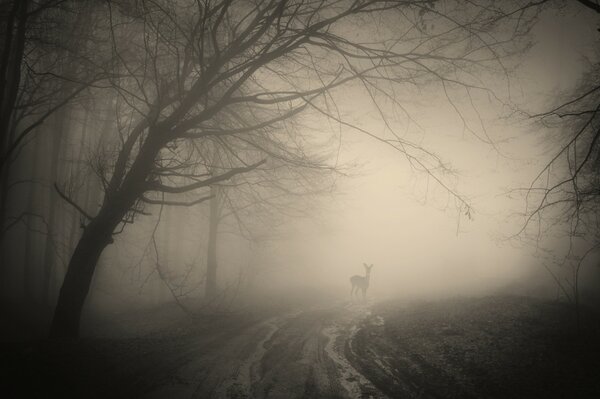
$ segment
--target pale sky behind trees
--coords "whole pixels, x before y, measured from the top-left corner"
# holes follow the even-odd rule
[[[399,295],[411,298],[488,292],[519,282],[533,281],[535,286],[552,282],[542,268],[540,255],[530,245],[510,238],[523,224],[524,197],[520,194],[509,195],[509,189],[527,187],[556,151],[555,132],[522,114],[541,112],[568,98],[590,62],[596,58],[598,17],[576,3],[560,9],[552,8],[543,11],[533,31],[532,49],[503,61],[512,71],[509,78],[492,70],[484,81],[498,95],[498,101],[482,93],[471,93],[476,112],[462,89],[448,91],[454,107],[437,87],[407,87],[406,93],[398,93],[400,101],[410,116],[398,115],[389,119],[396,132],[440,156],[457,175],[448,177],[453,189],[468,199],[473,207],[472,220],[459,213],[448,193],[424,174],[411,169],[403,155],[384,144],[344,127],[338,154],[331,154],[351,177],[337,177],[334,195],[324,195],[306,218],[288,220],[274,239],[249,246],[244,240],[225,232],[233,229],[222,225],[223,237],[219,243],[219,278],[222,287],[249,267],[260,270],[254,279],[259,289],[285,291],[289,289],[324,290],[337,295],[349,293],[349,276],[363,273],[362,262],[374,264],[370,294],[376,297]],[[140,219],[106,250],[102,264],[119,264],[120,273],[111,268],[100,267],[95,278],[101,288],[104,277],[109,279],[106,286],[114,287],[116,275],[125,288],[123,292],[133,296],[139,294],[126,287],[136,268],[154,225],[154,217]],[[204,255],[197,243],[206,241],[199,231],[204,228],[207,211],[201,206],[190,212],[198,218],[178,216],[173,210],[178,235],[172,237],[183,251],[170,251],[183,256],[167,259],[170,267],[180,268],[194,262],[202,264]],[[347,120],[371,132],[384,133],[386,128],[372,102],[351,86],[342,88],[342,100],[336,104]],[[326,126],[311,114],[300,116],[299,122],[317,133],[320,128],[338,130],[339,126]],[[556,248],[564,247],[566,237],[550,238],[544,244]],[[466,130],[455,105],[474,132]],[[592,278],[593,269],[585,269],[582,280]],[[487,133],[494,145],[481,141]]]
[[[273,243],[282,262],[292,262],[281,272],[283,280],[290,274],[297,278],[320,279],[341,290],[346,288],[348,276],[362,272],[362,262],[375,263],[372,276],[374,294],[388,295],[404,292],[409,294],[479,292],[512,283],[516,279],[534,274],[535,278],[544,273],[534,248],[507,238],[518,231],[524,219],[516,213],[524,211],[523,196],[517,195],[507,196],[508,189],[527,186],[556,151],[551,132],[528,118],[481,96],[476,105],[484,121],[486,131],[496,144],[499,152],[464,130],[460,118],[441,92],[426,88],[410,102],[404,104],[421,128],[401,122],[395,128],[411,137],[411,131],[419,143],[438,154],[458,172],[456,189],[471,200],[474,208],[473,220],[469,221],[463,214],[459,222],[456,210],[446,192],[421,173],[412,171],[400,154],[384,145],[357,134],[346,135],[343,140],[341,158],[363,164],[355,179],[341,180],[341,195],[319,213],[318,221],[303,222],[288,240]],[[511,99],[514,105],[533,114],[545,110],[567,98],[597,52],[594,47],[597,37],[598,18],[578,4],[572,4],[561,9],[545,9],[533,31],[533,47],[524,55],[508,61],[517,67],[510,77]],[[377,111],[359,102],[339,106],[370,129],[383,129],[377,120]],[[506,101],[506,80],[496,75],[496,81],[491,84]],[[463,110],[466,98],[456,95],[453,100]],[[467,121],[481,135],[481,127],[474,118]],[[556,246],[566,245],[563,238]]]

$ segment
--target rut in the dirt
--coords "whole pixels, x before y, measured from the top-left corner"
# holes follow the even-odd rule
[[[261,322],[240,328],[233,334],[227,334],[209,341],[192,344],[184,357],[176,357],[184,362],[168,372],[169,376],[163,376],[161,385],[144,393],[144,397],[158,398],[168,396],[172,398],[183,397],[190,398],[381,398],[385,397],[362,375],[355,369],[345,357],[344,352],[353,331],[364,313],[339,306],[292,313],[284,316],[273,317]]]

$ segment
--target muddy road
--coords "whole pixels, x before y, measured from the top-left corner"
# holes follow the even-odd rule
[[[353,337],[359,323],[363,323],[370,315],[369,307],[339,304],[331,307],[320,307],[307,310],[292,312],[245,324],[189,336],[177,348],[161,354],[154,360],[129,365],[128,391],[136,396],[146,398],[358,398],[382,398],[387,397],[378,390],[347,361],[346,351],[351,350]]]
[[[201,319],[181,319],[149,334],[115,337],[89,334],[88,338],[75,342],[36,341],[19,344],[3,343],[0,379],[0,393],[12,398],[46,397],[129,398],[386,398],[354,365],[359,354],[353,352],[353,338],[372,320],[378,320],[369,306],[339,302],[332,304],[304,307],[298,310],[286,306],[266,311],[207,316]],[[136,319],[145,319],[154,325],[161,316],[155,312],[128,316],[130,325]],[[113,326],[119,327],[118,317],[113,317]]]
[[[48,342],[5,344],[0,359],[0,396],[14,398],[46,397],[81,398],[418,398],[600,398],[600,383],[597,377],[600,372],[600,318],[593,312],[582,312],[580,328],[573,322],[575,313],[569,305],[523,297],[498,296],[483,298],[470,298],[410,304],[396,301],[367,306],[344,303],[308,307],[293,312],[289,307],[269,310],[262,313],[243,312],[168,323],[165,331],[156,331],[145,336],[101,338],[101,334],[73,343]],[[156,326],[159,313],[139,314]]]

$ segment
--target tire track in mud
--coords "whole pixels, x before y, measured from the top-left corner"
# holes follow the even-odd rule
[[[266,332],[256,345],[255,349],[248,357],[243,360],[239,366],[215,391],[213,396],[217,398],[245,398],[252,397],[251,388],[255,382],[260,379],[258,368],[263,357],[267,351],[266,344],[288,319],[300,313],[295,312],[282,317],[272,317],[261,324],[266,330]]]
[[[353,366],[344,354],[346,349],[352,350],[352,341],[358,328],[355,324],[350,327],[350,331],[339,325],[335,325],[328,328],[324,331],[325,335],[330,339],[325,349],[328,356],[336,363],[339,374],[339,380],[350,398],[388,398],[381,392],[361,373]]]
[[[367,378],[352,366],[345,356],[345,348],[349,345],[358,323],[371,314],[366,307],[357,307],[336,306],[327,308],[319,308],[297,313],[276,322],[270,321],[274,328],[258,346],[256,350],[249,358],[245,367],[252,372],[240,371],[237,381],[247,383],[244,389],[229,392],[230,394],[244,392],[239,396],[218,396],[229,398],[241,397],[264,398],[302,397],[303,398],[383,398],[387,397],[369,382]]]
[[[272,337],[267,343],[267,349],[262,358],[259,365],[260,377],[251,387],[252,397],[259,398],[274,398],[293,397],[316,398],[340,398],[345,397],[336,377],[335,363],[324,353],[328,338],[321,332],[334,316],[337,310],[327,309],[319,309],[306,311],[287,321]]]

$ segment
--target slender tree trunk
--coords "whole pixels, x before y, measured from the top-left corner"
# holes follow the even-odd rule
[[[0,246],[2,245],[5,232],[4,230],[6,227],[6,219],[8,211],[8,197],[10,174],[10,164],[7,163],[0,171]]]
[[[36,268],[37,250],[36,245],[39,241],[38,233],[27,229],[25,237],[25,249],[23,267],[23,292],[25,301],[34,302],[35,291],[33,288],[33,283],[36,272]],[[31,176],[34,178],[38,175],[38,167],[40,155],[41,139],[36,139],[33,151],[32,170]],[[35,199],[37,196],[38,188],[36,184],[30,184],[29,197],[27,201],[26,212],[34,212],[36,205]],[[34,220],[32,216],[27,216],[27,226],[31,226]]]
[[[4,240],[4,230],[8,206],[8,191],[10,160],[6,156],[6,152],[14,137],[16,127],[11,124],[21,78],[21,67],[25,46],[27,20],[28,0],[14,0],[7,23],[2,51],[2,58],[0,64],[0,250]],[[2,271],[0,269],[0,277],[4,277]],[[1,260],[0,263],[8,263]],[[0,252],[0,256],[4,255]]]
[[[158,289],[156,293],[156,303],[160,304],[167,300],[169,296],[169,291],[166,284],[170,283],[166,279],[169,273],[170,261],[169,263],[170,255],[171,239],[170,234],[172,230],[171,228],[173,221],[172,213],[170,207],[165,207],[162,212],[161,229],[160,231],[162,236],[159,252],[158,266],[160,269],[158,274]]]
[[[41,297],[43,303],[48,303],[50,295],[50,285],[52,273],[54,272],[56,260],[54,244],[59,228],[59,220],[56,216],[58,206],[57,199],[57,195],[52,187],[58,180],[60,164],[60,157],[66,129],[67,110],[63,109],[54,115],[56,122],[54,127],[55,131],[49,168],[50,172],[49,180],[50,186],[47,199],[48,207],[48,229],[44,252],[44,261],[42,275],[42,288]]]
[[[212,298],[216,295],[218,287],[217,282],[217,270],[218,266],[217,259],[217,239],[219,220],[219,204],[218,187],[213,185],[211,188],[211,196],[209,210],[209,227],[208,236],[207,259],[206,274],[205,297],[208,299]]]
[[[4,247],[4,239],[8,227],[6,223],[8,213],[8,209],[10,174],[10,168],[11,164],[7,163],[3,168],[0,168],[0,282],[9,280],[8,276],[8,266],[11,261],[8,249]],[[15,131],[14,128],[10,130],[9,141],[13,139]],[[0,287],[1,288],[7,288],[5,287]]]
[[[83,165],[83,156],[85,148],[89,115],[88,111],[84,111],[84,116],[80,139],[78,148],[73,155],[71,166],[70,178],[78,182],[81,180]],[[75,247],[77,239],[79,238],[79,215],[77,211],[73,210],[69,231],[68,246],[69,253],[72,253]],[[83,201],[79,202],[87,209],[89,200],[90,188],[90,184],[84,184],[85,191],[83,197]],[[78,199],[82,197],[81,195],[77,195]]]
[[[3,246],[8,204],[9,163],[5,156],[6,151],[12,140],[13,133],[10,128],[12,118],[20,80],[20,72],[24,49],[26,28],[27,0],[13,0],[10,10],[7,16],[5,30],[2,34],[2,43],[0,65],[0,281],[7,281],[9,258]],[[2,291],[7,287],[2,286]]]
[[[581,316],[580,293],[579,278],[579,274],[581,266],[581,260],[576,267],[574,275],[574,297],[575,303],[576,317],[577,327],[578,331],[581,331]]]
[[[0,158],[2,161],[0,168],[3,168],[7,164],[9,160],[4,158],[5,152],[10,142],[8,139],[10,123],[15,105],[19,87],[21,74],[21,67],[25,46],[27,18],[28,0],[14,0],[13,5],[7,23],[2,52],[2,59],[0,65],[0,136]]]
[[[256,277],[259,272],[258,263],[258,254],[261,247],[259,241],[254,239],[249,242],[249,248],[248,246],[249,254],[249,261],[247,265],[246,276],[246,294],[251,296],[254,294],[255,284]]]

